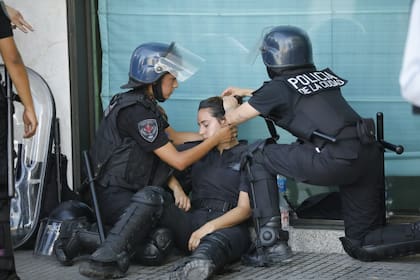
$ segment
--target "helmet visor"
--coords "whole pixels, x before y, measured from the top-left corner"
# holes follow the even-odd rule
[[[187,49],[183,47],[178,44],[172,43],[169,48],[168,53],[164,56],[159,58],[158,62],[154,65],[156,73],[168,72],[175,76],[178,80],[182,82],[186,80],[196,73],[205,60],[201,57]]]
[[[40,224],[34,250],[34,254],[36,255],[51,256],[53,252],[54,244],[59,236],[60,230],[62,223],[61,221],[52,220],[47,218],[45,218]]]
[[[254,64],[257,57],[261,52],[263,48],[264,39],[267,34],[275,27],[273,26],[267,26],[269,27],[264,27],[262,31],[260,36],[254,44],[249,51],[249,52],[246,59],[247,63],[251,64],[252,65]]]

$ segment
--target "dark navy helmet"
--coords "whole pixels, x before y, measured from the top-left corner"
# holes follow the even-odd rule
[[[69,200],[61,203],[50,213],[49,217],[42,219],[39,227],[34,250],[35,255],[48,255],[46,256],[52,255],[54,243],[63,232],[67,232],[74,228],[81,227],[86,227],[86,225],[94,222],[95,218],[93,210],[86,204],[82,202],[74,200]]]
[[[94,214],[91,208],[86,204],[80,201],[74,200],[69,200],[61,203],[50,213],[49,218],[62,221],[76,219],[82,217],[86,217],[89,221],[93,221],[95,218]]]
[[[277,26],[268,31],[264,36],[260,49],[264,64],[269,68],[283,69],[294,68],[309,66],[313,66],[312,47],[309,37],[305,31],[295,26]]]
[[[160,57],[164,57],[167,53],[169,49],[170,45],[162,43],[151,42],[139,46],[133,51],[130,62],[129,73],[129,80],[127,84],[120,87],[123,88],[134,88],[146,84],[150,84],[158,80],[164,73],[163,71],[159,71],[159,69],[155,69]]]
[[[198,69],[198,64],[201,64],[204,60],[197,55],[179,45],[173,42],[169,44],[154,42],[142,44],[133,51],[130,62],[129,75],[129,82],[121,87],[122,88],[135,88],[147,84],[151,84],[157,81],[166,73],[170,73],[176,77],[180,82],[184,81],[193,75]]]

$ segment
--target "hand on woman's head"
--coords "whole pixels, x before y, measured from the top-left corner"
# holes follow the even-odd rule
[[[227,96],[223,96],[223,104],[225,112],[227,112],[236,108],[240,105],[238,102],[237,98],[231,95]]]

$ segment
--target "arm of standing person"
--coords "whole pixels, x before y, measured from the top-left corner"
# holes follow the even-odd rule
[[[186,212],[191,208],[191,203],[189,198],[185,193],[181,185],[177,179],[173,176],[172,175],[168,182],[168,186],[173,192],[173,193],[175,200],[175,205]]]
[[[420,45],[420,39],[419,35],[420,29],[420,0],[415,0],[412,5],[411,13],[408,31],[403,60],[402,70],[401,71],[399,80],[401,89],[401,93],[404,98],[411,103],[420,108],[420,51],[419,53]]]
[[[240,190],[237,206],[221,216],[206,223],[198,229],[192,233],[188,243],[189,250],[192,251],[196,249],[200,243],[201,239],[205,236],[215,231],[225,228],[231,227],[239,224],[243,222],[248,219],[251,215],[251,210],[249,197],[247,192],[241,191]]]
[[[25,20],[23,16],[19,11],[8,5],[6,5],[5,4],[7,13],[12,25],[12,28],[17,28],[22,31],[22,32],[27,33],[30,31],[34,31],[33,27]]]
[[[23,117],[24,127],[25,132],[24,133],[25,138],[33,136],[35,134],[38,124],[36,115],[30,90],[28,75],[26,69],[16,45],[13,37],[11,36],[0,39],[0,52],[9,74],[16,88],[18,94],[24,107]]]

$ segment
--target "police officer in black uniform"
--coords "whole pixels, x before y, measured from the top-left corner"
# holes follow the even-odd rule
[[[236,125],[256,116],[260,115],[273,121],[278,126],[288,131],[298,138],[293,144],[269,144],[256,149],[251,158],[251,173],[263,167],[273,176],[281,174],[299,181],[317,185],[339,185],[345,229],[345,237],[340,238],[345,251],[352,257],[367,261],[412,254],[420,251],[420,224],[386,225],[382,168],[382,158],[383,149],[375,137],[374,121],[370,119],[364,119],[350,107],[341,94],[341,89],[347,82],[329,69],[316,70],[313,62],[311,42],[307,34],[302,29],[291,26],[277,26],[264,35],[260,51],[270,79],[257,90],[234,88],[227,88],[222,94],[229,95],[251,96],[248,102],[227,114],[228,123]],[[268,197],[258,191],[258,181],[255,188],[257,199],[263,202]],[[275,185],[274,178],[271,182],[273,190]]]
[[[2,88],[0,94],[0,279],[19,279],[16,274],[13,253],[13,246],[10,231],[10,198],[8,194],[8,172],[14,172],[8,169],[8,160],[7,153],[8,113],[13,114],[8,109],[6,97],[6,89]],[[25,109],[23,119],[25,126],[25,132],[24,137],[30,137],[34,135],[38,124],[32,100],[27,72],[14,41],[10,21],[5,12],[5,7],[3,1],[0,4],[0,53],[18,92],[18,94]]]
[[[101,245],[90,257],[88,262],[82,263],[79,268],[80,273],[88,277],[105,279],[123,277],[129,266],[130,258],[137,248],[146,238],[161,216],[164,203],[172,203],[171,199],[162,187],[170,176],[172,167],[181,170],[196,161],[221,142],[229,141],[236,130],[227,126],[218,131],[215,135],[189,150],[178,152],[173,144],[181,143],[187,140],[202,139],[198,134],[176,132],[169,125],[157,101],[162,102],[168,99],[180,81],[187,79],[195,71],[193,58],[198,57],[174,43],[169,44],[157,43],[145,43],[134,49],[130,62],[129,81],[123,88],[129,88],[129,91],[115,95],[106,109],[96,137],[96,141],[90,151],[95,180],[97,187],[99,204],[106,224],[111,225],[105,241]]]
[[[250,203],[246,185],[241,180],[240,163],[242,155],[247,148],[247,144],[234,138],[232,141],[220,144],[199,161],[193,164],[190,171],[192,190],[191,195],[192,209],[188,212],[184,212],[177,208],[165,210],[161,221],[162,225],[171,229],[174,234],[174,240],[178,248],[185,251],[192,251],[191,255],[180,260],[176,263],[174,271],[170,274],[170,279],[185,280],[190,280],[208,279],[222,269],[226,264],[240,259],[241,255],[249,248],[250,240],[247,220],[251,214]],[[200,133],[206,140],[226,122],[224,118],[225,110],[229,110],[225,101],[225,108],[222,96],[215,96],[200,102],[198,116],[198,121],[200,129]],[[181,149],[189,146],[185,144]],[[180,181],[183,186],[186,182]]]

